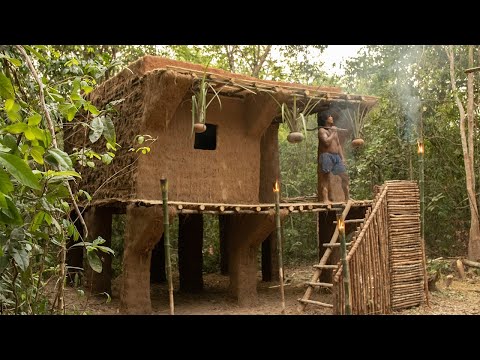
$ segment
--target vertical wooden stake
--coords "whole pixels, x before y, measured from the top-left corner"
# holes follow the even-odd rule
[[[273,190],[275,195],[275,209],[276,229],[277,233],[278,253],[279,275],[281,295],[282,307],[282,314],[285,314],[285,306],[284,283],[283,271],[282,242],[281,232],[280,209],[279,205],[280,203],[280,186],[277,179],[275,183]]]
[[[343,274],[344,295],[345,303],[345,315],[352,315],[351,303],[350,286],[350,281],[349,266],[346,255],[345,225],[344,220],[337,212],[337,225],[339,233],[340,238],[341,260],[342,258]]]
[[[170,315],[174,315],[174,309],[173,286],[171,264],[170,240],[169,237],[169,225],[168,202],[168,184],[167,179],[163,178],[160,180],[161,184],[163,209],[164,231],[165,260],[165,265],[167,274],[169,289],[169,297],[170,311]]]
[[[427,306],[430,306],[429,301],[428,278],[426,268],[425,233],[425,221],[424,216],[425,212],[424,195],[424,147],[423,136],[418,143],[419,167],[419,179],[420,201],[420,205],[421,227],[421,242],[423,254],[424,279],[424,286],[426,297],[426,302]]]

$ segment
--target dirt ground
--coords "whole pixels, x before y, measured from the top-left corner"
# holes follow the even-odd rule
[[[204,291],[199,294],[186,294],[178,291],[178,276],[174,277],[175,315],[239,315],[248,314],[277,315],[281,314],[281,303],[280,290],[277,283],[261,282],[259,273],[258,294],[258,303],[255,307],[243,308],[238,306],[234,299],[230,298],[228,294],[229,277],[217,274],[204,274]],[[440,279],[437,283],[438,291],[430,292],[430,307],[424,306],[412,308],[394,313],[404,315],[412,314],[416,315],[427,314],[480,314],[480,276],[470,272],[465,280],[454,279],[449,288],[445,288],[444,280]],[[66,296],[67,314],[85,314],[100,315],[119,314],[118,282],[114,281],[112,288],[113,294],[111,300],[104,296],[89,296],[81,288],[75,289],[70,287],[66,289]],[[286,310],[286,315],[300,315],[297,311],[297,299],[303,296],[305,288],[303,284],[311,279],[312,271],[310,266],[293,268],[285,268],[286,280],[285,292]],[[153,313],[157,315],[165,315],[169,314],[168,293],[168,285],[164,284],[152,285],[151,290]],[[303,315],[326,315],[331,314],[331,309],[321,308],[309,305]],[[331,294],[323,294],[315,299],[329,303],[333,302]]]

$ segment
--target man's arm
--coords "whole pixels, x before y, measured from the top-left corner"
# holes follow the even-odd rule
[[[318,133],[319,141],[325,145],[327,147],[331,145],[332,140],[336,134],[336,131],[332,131],[330,134],[328,130],[321,128]]]
[[[337,136],[338,150],[339,148],[339,154],[341,158],[343,163],[345,164],[345,159],[343,151],[343,148],[340,142],[340,140]]]

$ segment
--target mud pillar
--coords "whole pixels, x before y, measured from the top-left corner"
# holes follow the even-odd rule
[[[178,258],[180,290],[186,292],[195,293],[203,290],[203,276],[202,278],[203,258],[202,250],[203,244],[203,214],[195,214],[183,215],[179,214],[178,252]]]
[[[83,247],[76,247],[70,248],[76,243],[73,238],[74,237],[70,237],[67,243],[67,253],[66,262],[68,267],[74,267],[67,269],[67,284],[73,284],[75,279],[75,275],[81,276],[81,269],[83,269]],[[75,211],[71,211],[70,218],[74,225],[80,236],[77,242],[83,238],[83,233],[84,233],[82,224],[81,224]],[[84,210],[81,207],[80,211]]]
[[[277,237],[275,231],[273,231],[262,244],[262,281],[278,281],[279,279],[278,249],[277,244]]]
[[[149,207],[136,206],[135,204],[129,204],[126,212],[127,218],[125,234],[123,264],[123,274],[120,298],[120,312],[128,314],[148,314],[152,311],[150,295],[150,275],[151,253],[156,244],[160,239],[163,233],[163,213],[162,206],[158,205]],[[169,210],[169,215],[173,218],[176,210],[171,206]]]
[[[160,241],[157,243],[152,251],[150,271],[150,283],[162,283],[166,281],[165,255],[164,239],[164,235],[162,235]]]
[[[230,294],[237,298],[240,306],[248,306],[255,305],[257,301],[257,255],[259,246],[275,228],[275,218],[273,209],[270,214],[251,214],[231,215],[226,224],[226,234],[228,238],[228,244],[230,284]],[[289,211],[282,211],[282,219],[286,216]]]
[[[86,211],[85,220],[88,230],[88,237],[87,241],[92,242],[100,236],[106,240],[101,246],[111,247],[112,217],[112,209],[105,207],[92,207]],[[102,262],[102,269],[101,273],[94,272],[87,262],[89,261],[85,260],[85,281],[87,289],[93,294],[99,294],[105,292],[111,294],[112,260],[112,255],[99,251],[95,252]]]
[[[260,203],[273,203],[275,200],[273,192],[273,184],[277,179],[280,180],[279,159],[278,132],[279,124],[275,123],[270,125],[266,130],[261,139],[260,179],[259,196]],[[262,280],[266,281],[279,280],[277,238],[274,231],[262,244]]]
[[[226,235],[226,224],[228,215],[219,215],[219,234],[220,256],[220,271],[222,275],[228,275],[228,247],[227,242],[228,238]]]

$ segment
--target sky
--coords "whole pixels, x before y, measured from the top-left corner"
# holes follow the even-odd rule
[[[324,70],[328,73],[333,75],[334,74],[341,76],[345,73],[340,67],[340,63],[347,58],[351,57],[355,57],[358,51],[363,45],[328,45],[327,49],[321,54],[321,58],[324,63]]]

